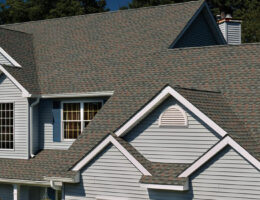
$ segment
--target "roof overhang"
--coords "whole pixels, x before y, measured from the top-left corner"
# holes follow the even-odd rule
[[[113,144],[129,161],[144,175],[151,176],[151,174],[145,169],[143,165],[132,156],[112,135],[110,135],[105,139],[88,154],[71,169],[74,171],[78,171],[80,170],[101,152],[104,148],[110,144]]]
[[[257,169],[260,170],[260,162],[256,159],[247,151],[242,147],[235,141],[229,136],[226,136],[215,145],[207,152],[196,161],[189,167],[179,175],[180,179],[182,177],[187,178],[208,161],[212,158],[225,147],[229,145],[230,146],[235,150]]]
[[[77,93],[67,93],[51,94],[45,94],[37,95],[33,95],[30,97],[37,98],[63,98],[80,97],[104,97],[108,96],[108,97],[113,95],[114,93],[114,91],[96,91],[98,92],[93,92]]]
[[[211,128],[215,131],[222,137],[223,137],[227,134],[225,130],[224,130],[212,120],[203,113],[186,99],[179,93],[171,87],[167,86],[155,97],[144,107],[138,112],[122,126],[114,133],[119,137],[123,136],[137,124],[143,119],[150,113],[160,104],[167,98],[170,96],[172,96],[194,114]]]
[[[37,186],[50,186],[50,181],[36,181],[30,180],[14,179],[10,179],[0,178],[0,183],[18,184],[32,185]]]
[[[149,189],[153,189],[166,190],[181,191],[188,191],[189,189],[189,181],[188,178],[184,185],[170,185],[154,184],[146,184],[142,183],[141,186],[142,187]]]

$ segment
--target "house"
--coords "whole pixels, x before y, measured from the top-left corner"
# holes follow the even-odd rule
[[[141,199],[161,200],[176,199],[195,200],[214,199],[229,200],[260,199],[260,118],[259,111],[260,43],[240,44],[240,22],[230,19],[223,19],[217,24],[204,0],[161,6],[62,18],[5,25],[0,26],[0,122],[0,200],[39,200],[48,198],[54,200],[126,200]]]

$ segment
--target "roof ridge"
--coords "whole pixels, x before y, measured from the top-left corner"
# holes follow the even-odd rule
[[[243,43],[234,45],[230,44],[216,45],[202,46],[190,47],[174,48],[168,48],[167,51],[175,51],[180,50],[178,51],[182,50],[195,49],[201,49],[214,48],[219,47],[217,48],[230,47],[237,47],[249,45],[260,45],[260,42],[256,42],[252,43]]]
[[[31,36],[34,34],[30,33],[29,33],[21,31],[10,29],[5,27],[1,25],[0,24],[0,29],[13,32],[24,34]]]
[[[83,17],[95,15],[113,14],[121,13],[124,12],[128,12],[147,9],[152,9],[160,7],[165,7],[176,6],[184,4],[199,3],[201,4],[205,1],[203,0],[191,0],[193,1],[178,3],[174,3],[161,5],[155,6],[151,6],[136,8],[131,8],[123,10],[110,11],[106,12],[93,13],[87,14],[78,15],[70,16],[55,18],[39,20],[35,20],[23,22],[13,23],[8,24],[4,24],[0,25],[0,27],[4,27],[9,26],[18,25],[30,23],[34,23],[48,21],[53,21],[65,19],[69,19],[77,17]]]
[[[203,92],[210,93],[214,93],[221,94],[221,91],[206,90],[193,88],[188,88],[179,86],[175,86],[174,89],[179,89],[192,91]]]

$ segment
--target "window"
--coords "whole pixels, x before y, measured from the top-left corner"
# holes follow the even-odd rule
[[[188,124],[187,116],[185,112],[181,107],[177,106],[172,106],[168,108],[161,114],[161,115],[159,119],[159,126],[172,127],[186,127]]]
[[[14,145],[13,134],[14,136],[14,107],[13,103],[0,103],[0,149],[13,149]]]
[[[63,105],[62,123],[63,131],[63,138],[66,139],[75,139],[80,135],[83,130],[89,123],[94,117],[99,110],[100,110],[102,106],[102,102],[67,102],[69,103],[64,102],[62,105]]]

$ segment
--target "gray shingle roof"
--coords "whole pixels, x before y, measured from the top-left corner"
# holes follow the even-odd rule
[[[186,98],[225,130],[254,156],[260,160],[260,124],[259,105],[260,92],[259,88],[260,74],[260,44],[246,44],[235,46],[224,45],[220,46],[174,49],[167,49],[201,5],[203,1],[193,2],[109,13],[80,16],[1,26],[0,31],[0,38],[1,46],[22,65],[22,69],[4,66],[8,71],[31,92],[35,94],[44,94],[107,91],[115,90],[114,95],[109,99],[84,132],[74,143],[68,151],[61,151],[58,155],[57,162],[53,160],[56,156],[50,156],[47,161],[43,155],[50,155],[53,151],[45,150],[34,159],[27,161],[17,161],[22,174],[29,178],[38,180],[44,175],[56,175],[64,176],[75,163],[88,153],[110,133],[112,133],[117,129],[154,97],[158,92],[168,84],[175,88]],[[8,172],[0,166],[0,177],[20,178],[19,173],[13,173],[16,168],[11,166]],[[53,164],[45,165],[46,169],[39,174],[36,168],[42,161]],[[138,152],[132,149],[132,153],[142,160]],[[5,159],[0,159],[0,165],[4,166]],[[151,181],[160,182],[155,175]],[[7,162],[15,166],[15,160]],[[4,28],[11,29],[16,31],[5,30]],[[206,90],[218,92],[204,92]],[[154,166],[163,166],[158,163]],[[155,174],[160,174],[157,170]]]

